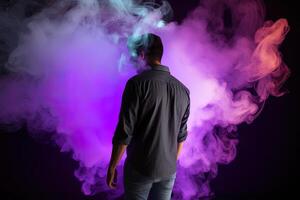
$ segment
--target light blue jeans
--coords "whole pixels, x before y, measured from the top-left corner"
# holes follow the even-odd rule
[[[171,195],[175,180],[176,176],[176,173],[167,178],[159,179],[152,179],[148,177],[146,177],[142,175],[131,167],[130,164],[125,162],[124,169],[124,184],[125,196],[125,200],[147,200],[148,198],[152,200],[169,200],[171,199]]]

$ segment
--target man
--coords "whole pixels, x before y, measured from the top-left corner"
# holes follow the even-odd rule
[[[159,36],[150,33],[141,36],[134,42],[133,54],[143,61],[148,69],[135,76],[128,80],[123,93],[119,119],[113,139],[113,148],[110,162],[107,174],[107,183],[110,188],[115,188],[116,168],[125,150],[127,149],[127,157],[124,166],[124,178],[125,200],[145,200],[148,198],[156,200],[170,200],[176,174],[176,167],[177,159],[182,147],[183,143],[187,136],[187,122],[189,115],[190,104],[189,91],[183,84],[171,75],[168,67],[161,65],[161,60],[163,53],[163,46]]]

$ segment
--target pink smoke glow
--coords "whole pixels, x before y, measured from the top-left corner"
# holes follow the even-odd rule
[[[151,31],[161,36],[164,44],[164,55],[162,63],[170,67],[171,73],[180,80],[191,90],[191,115],[188,123],[189,133],[179,160],[178,173],[174,193],[174,199],[191,199],[213,195],[208,182],[216,176],[218,164],[229,164],[235,157],[238,140],[234,135],[238,125],[245,122],[250,123],[257,117],[269,95],[278,96],[283,94],[280,88],[288,76],[289,70],[282,60],[278,47],[283,41],[289,29],[287,19],[280,19],[276,22],[264,21],[264,11],[261,1],[214,0],[204,1],[180,24],[173,22],[162,22],[163,17],[171,10],[167,2],[158,7],[152,4],[138,5],[130,1],[91,1],[77,1],[71,4],[67,1],[61,1],[41,11],[29,19],[24,20],[26,31],[20,32],[19,43],[11,53],[5,67],[11,73],[0,78],[0,122],[4,124],[14,124],[15,130],[25,121],[29,133],[41,135],[51,132],[53,140],[58,144],[62,152],[73,152],[73,158],[81,164],[75,175],[82,183],[82,190],[87,196],[100,192],[106,192],[112,197],[122,193],[122,188],[116,191],[109,191],[104,182],[106,169],[109,160],[112,143],[112,136],[117,122],[122,92],[127,79],[134,74],[134,69],[130,63],[126,43],[127,37]],[[230,25],[226,25],[223,14],[230,9]]]

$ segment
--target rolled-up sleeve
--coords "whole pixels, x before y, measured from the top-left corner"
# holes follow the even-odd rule
[[[187,122],[189,117],[190,111],[190,100],[188,97],[188,102],[184,115],[183,115],[180,127],[180,129],[177,140],[178,143],[185,141],[187,137]]]
[[[122,97],[121,109],[120,110],[117,126],[114,133],[113,140],[112,139],[113,144],[123,144],[128,145],[130,142],[133,135],[134,129],[137,119],[138,110],[139,104],[139,98],[137,85],[131,80],[129,80],[126,84]]]

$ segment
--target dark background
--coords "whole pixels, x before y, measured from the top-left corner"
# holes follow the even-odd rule
[[[298,157],[296,134],[300,132],[296,128],[296,122],[299,106],[298,76],[299,72],[298,57],[298,37],[300,36],[299,25],[300,20],[295,1],[266,0],[267,19],[276,20],[283,17],[288,19],[291,29],[281,47],[284,60],[291,70],[291,76],[284,86],[290,92],[279,98],[270,97],[267,101],[264,109],[260,116],[250,125],[240,125],[238,132],[240,141],[238,145],[237,157],[231,164],[220,166],[218,176],[212,183],[212,187],[216,195],[215,199],[239,199],[243,200],[268,199],[297,199],[296,197],[291,198],[292,193],[297,195],[296,183],[298,176],[296,161]],[[64,200],[105,199],[101,194],[91,197],[84,196],[81,192],[80,183],[73,175],[74,169],[78,168],[78,163],[71,159],[71,155],[67,153],[61,153],[55,145],[41,143],[27,134],[25,128],[16,133],[10,133],[1,129],[0,140],[0,178],[1,183],[0,190],[1,199],[39,199]],[[198,0],[187,0],[183,1],[170,1],[174,9],[175,19],[179,20],[185,17],[188,11],[192,9],[198,4]]]

